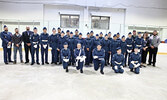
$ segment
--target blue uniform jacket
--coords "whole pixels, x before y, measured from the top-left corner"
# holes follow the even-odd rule
[[[1,32],[2,46],[3,47],[7,47],[8,43],[8,42],[12,42],[12,34],[13,33],[4,31],[2,32]]]
[[[32,46],[37,45],[38,49],[39,47],[40,38],[39,34],[35,34],[33,33],[30,38],[31,47]]]
[[[125,42],[121,41],[120,45],[122,53],[122,54],[126,53],[127,49],[127,44],[125,40]]]
[[[49,36],[49,43],[50,47],[55,49],[59,48],[59,35],[55,35],[57,34],[53,35],[53,34]]]
[[[98,60],[99,58],[102,59],[103,58],[104,60],[105,54],[105,50],[104,49],[98,50],[96,49],[98,48],[95,48],[92,53],[92,56],[98,56]]]
[[[117,65],[123,66],[124,62],[124,58],[123,54],[116,54],[118,53],[114,54],[112,59],[112,63],[114,66]],[[121,64],[118,64],[119,63]]]
[[[132,50],[133,48],[133,39],[128,37],[127,39],[126,37],[127,49],[128,50]]]
[[[65,59],[63,58],[68,59],[70,59],[71,53],[70,54],[70,49],[66,48],[68,49],[63,49],[65,48],[61,49],[61,59]]]
[[[113,40],[111,43],[110,49],[112,54],[115,54],[117,50],[115,49],[118,47],[120,47],[120,45],[118,41],[117,40]]]
[[[40,38],[40,44],[43,45],[47,45],[49,42],[49,34],[48,33],[44,34],[46,33],[41,33]]]
[[[141,63],[141,54],[138,53],[136,54],[133,52],[130,57],[130,61],[138,61],[138,63]]]

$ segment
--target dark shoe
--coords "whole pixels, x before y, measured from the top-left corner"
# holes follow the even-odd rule
[[[16,61],[14,61],[13,64],[16,64]]]
[[[37,65],[40,65],[39,61],[38,63],[37,61]]]
[[[152,64],[149,64],[151,63],[147,64],[149,66]]]
[[[8,64],[8,62],[5,62],[5,64]]]
[[[22,59],[21,62],[22,63],[24,63]]]
[[[25,62],[25,64],[29,63],[30,62]]]
[[[41,64],[44,65],[44,63]]]
[[[54,64],[52,61],[51,64]]]
[[[54,64],[57,65],[57,62]]]
[[[61,63],[63,62],[59,62],[59,65],[63,64]]]
[[[8,61],[12,63],[14,61]]]
[[[156,67],[154,63],[153,66],[154,67]]]
[[[83,70],[80,70],[80,73],[83,73]]]
[[[129,70],[131,71],[132,72],[133,72],[133,68]]]
[[[31,65],[34,65],[34,63],[31,63]]]
[[[100,73],[103,74],[105,73],[101,70]]]
[[[50,63],[46,62],[44,63],[48,64]]]
[[[72,66],[74,66],[74,63],[72,63]]]
[[[67,67],[66,70],[67,73],[69,71]]]

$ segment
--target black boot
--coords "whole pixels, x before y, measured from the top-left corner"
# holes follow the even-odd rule
[[[31,63],[31,65],[34,65],[34,63]]]
[[[5,64],[8,64],[8,62],[5,62]]]
[[[46,62],[44,63],[49,64],[49,62]]]
[[[22,59],[21,62],[22,63],[24,63]]]
[[[39,61],[38,63],[37,61],[37,65],[40,65]]]
[[[83,73],[83,70],[81,68],[80,73]]]
[[[133,68],[129,70],[131,71],[132,72],[133,72]]]
[[[69,71],[67,66],[66,71],[67,73]]]
[[[104,74],[103,70],[101,70],[100,73],[103,74]]]

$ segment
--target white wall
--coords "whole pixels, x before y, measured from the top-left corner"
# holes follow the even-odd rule
[[[0,3],[0,19],[9,19],[24,20],[42,20],[43,18],[43,5],[41,4],[21,4],[17,3],[19,4],[15,3],[14,4],[12,3]]]

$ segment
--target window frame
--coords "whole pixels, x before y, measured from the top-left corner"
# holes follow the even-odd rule
[[[79,28],[80,24],[79,26],[80,22],[80,15],[76,14],[60,14],[60,27],[64,28],[75,28]],[[72,20],[71,21],[71,16],[77,16],[78,18],[78,26],[76,27],[73,26],[71,27],[66,26],[68,25],[64,26],[66,27],[62,26],[62,16],[68,16],[69,18],[69,26],[71,24]]]
[[[110,26],[110,16],[104,16],[92,15],[91,18],[91,29],[96,29],[109,30]],[[109,19],[108,22],[108,28],[101,28],[101,26],[98,28],[94,28],[92,25],[92,17],[100,17],[99,23],[101,23],[101,18],[104,17],[108,18]]]

